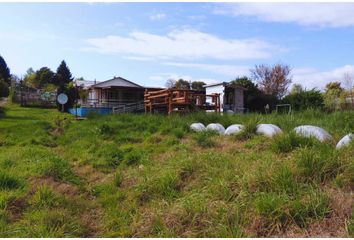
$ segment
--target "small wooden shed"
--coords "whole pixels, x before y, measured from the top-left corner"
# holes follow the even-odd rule
[[[220,83],[205,85],[206,94],[220,94],[220,98],[221,110],[223,112],[230,112],[230,110],[235,113],[243,113],[245,112],[244,101],[244,94],[245,88],[244,88],[240,86],[230,84],[226,82],[222,82]]]

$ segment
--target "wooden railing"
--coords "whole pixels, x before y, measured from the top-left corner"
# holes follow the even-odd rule
[[[149,112],[151,113],[160,110],[165,110],[169,114],[173,112],[189,112],[196,109],[213,110],[216,112],[220,112],[220,94],[203,94],[199,92],[189,90],[175,89],[166,89],[162,90],[154,91],[145,90],[144,99],[145,108],[145,112]],[[208,104],[206,101],[207,98],[211,98],[211,103],[213,104]]]

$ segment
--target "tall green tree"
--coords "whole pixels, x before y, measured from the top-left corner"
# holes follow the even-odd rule
[[[0,79],[1,79],[6,83],[9,85],[11,85],[11,75],[10,70],[7,65],[7,64],[2,56],[0,54]]]
[[[36,71],[36,75],[35,79],[36,79],[35,81],[37,85],[37,88],[43,88],[47,86],[47,85],[52,83],[53,81],[54,75],[55,75],[53,71],[51,71],[51,69],[47,67],[43,67]]]
[[[0,98],[4,97],[8,97],[9,93],[9,85],[2,79],[0,79]]]
[[[201,91],[205,91],[204,86],[205,85],[207,85],[202,81],[193,81],[191,84],[191,88],[192,90]]]
[[[68,97],[68,101],[64,106],[65,111],[66,111],[73,106],[79,97],[78,91],[76,87],[73,82],[73,77],[70,71],[70,70],[64,60],[63,60],[57,69],[53,79],[54,79],[54,84],[58,86],[57,92],[58,96],[61,93],[65,93]],[[57,106],[60,111],[61,107],[59,103],[58,102]]]
[[[175,88],[180,89],[184,89],[189,90],[191,87],[191,85],[189,81],[181,79],[180,79],[178,80],[177,80],[175,84]]]
[[[53,83],[61,88],[65,87],[68,84],[72,81],[73,81],[74,78],[73,78],[69,68],[68,67],[65,61],[63,60],[57,69],[57,70],[54,76]]]
[[[331,82],[326,85],[324,97],[324,103],[327,110],[334,110],[338,108],[340,108],[341,99],[340,97],[344,90],[341,86],[341,83],[339,82]]]

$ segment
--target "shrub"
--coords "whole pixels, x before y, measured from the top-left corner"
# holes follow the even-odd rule
[[[133,149],[129,149],[124,152],[124,163],[128,165],[134,165],[138,163],[142,158],[143,154],[142,151],[139,150],[135,148],[131,148]]]
[[[206,131],[197,133],[196,134],[194,137],[195,142],[196,141],[198,145],[205,148],[210,147],[212,147],[216,145],[216,143],[212,138],[216,136],[216,133],[211,131]]]
[[[296,164],[299,169],[300,175],[303,176],[305,181],[318,181],[323,182],[331,178],[336,177],[339,172],[343,170],[341,164],[341,159],[334,149],[330,146],[322,145],[324,146],[319,146],[315,148],[307,148],[302,149],[298,152]]]
[[[114,135],[116,132],[114,128],[109,125],[105,123],[103,123],[103,124],[97,127],[97,133],[105,137],[109,137]]]
[[[182,139],[184,137],[185,131],[184,133],[183,129],[179,128],[172,130],[173,135],[178,139]]]
[[[274,225],[278,225],[282,226],[286,225],[288,221],[288,217],[285,210],[286,208],[287,200],[288,200],[286,196],[284,195],[279,195],[275,193],[262,193],[256,198],[255,202],[255,206],[256,210],[261,216],[267,220],[268,224]]]
[[[239,134],[234,135],[234,138],[237,140],[245,140],[250,139],[255,135],[257,130],[257,126],[259,123],[259,118],[252,118],[244,124],[244,128],[242,130]]]
[[[22,185],[22,181],[21,183],[20,179],[13,175],[11,175],[8,173],[1,171],[0,172],[0,189],[5,190],[12,189],[16,189],[21,187]]]
[[[289,213],[297,225],[301,227],[305,227],[309,219],[320,219],[326,216],[330,213],[329,200],[328,196],[324,193],[318,191],[318,190],[311,189],[303,193],[303,195],[294,200],[290,205]]]
[[[271,146],[272,150],[278,153],[285,153],[290,152],[297,148],[300,148],[308,146],[314,146],[319,141],[314,138],[309,138],[297,135],[296,133],[292,132],[291,132],[287,134],[281,134],[275,137],[273,144]]]
[[[47,186],[43,186],[39,188],[33,197],[31,203],[36,206],[48,208],[58,206],[60,203],[58,198],[56,197],[54,192],[53,189]]]
[[[123,175],[121,171],[117,171],[114,175],[114,177],[113,182],[115,186],[120,187],[121,184],[123,180]]]
[[[53,180],[60,181],[74,183],[78,184],[79,180],[79,179],[75,174],[71,168],[70,164],[65,160],[59,157],[54,156],[45,160],[41,167],[40,168],[40,173],[46,176],[55,178]]]

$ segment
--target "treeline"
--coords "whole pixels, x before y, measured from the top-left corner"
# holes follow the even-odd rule
[[[0,97],[8,97],[10,93],[10,86],[20,85],[19,89],[21,89],[21,85],[24,86],[35,89],[40,89],[46,92],[54,92],[58,94],[63,93],[68,94],[68,102],[64,105],[65,109],[72,107],[75,102],[78,98],[78,91],[73,82],[74,79],[69,68],[64,60],[60,64],[54,73],[49,67],[43,67],[35,71],[31,68],[28,69],[25,75],[21,81],[17,76],[11,74],[9,68],[7,64],[2,56],[0,56]],[[58,103],[58,108],[61,107]]]
[[[246,89],[244,93],[244,98],[245,108],[252,112],[265,112],[265,106],[269,106],[270,110],[275,109],[277,104],[290,104],[293,110],[320,109],[330,111],[341,109],[354,109],[354,78],[348,74],[344,74],[342,81],[346,84],[346,88],[342,87],[340,82],[331,82],[327,84],[324,93],[315,88],[311,89],[305,89],[299,84],[293,84],[291,90],[289,90],[292,82],[291,67],[284,64],[264,65],[256,65],[250,72],[250,77],[245,76],[236,78],[230,82],[231,85],[240,86]],[[204,82],[192,82],[181,79],[176,81],[172,80],[167,80],[166,87],[173,87],[181,89],[203,90]]]

